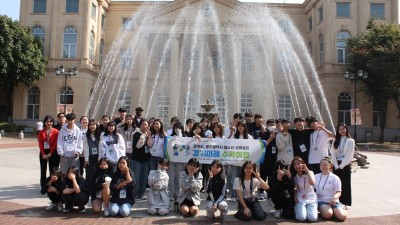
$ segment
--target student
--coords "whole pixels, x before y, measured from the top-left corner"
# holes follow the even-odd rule
[[[317,196],[314,190],[315,180],[314,173],[308,169],[306,164],[304,160],[296,155],[291,164],[290,169],[291,173],[296,177],[294,177],[295,187],[295,218],[300,221],[308,220],[310,222],[314,222],[318,220],[317,201]]]
[[[238,212],[233,216],[236,218],[243,221],[249,221],[253,219],[260,221],[265,219],[267,215],[263,210],[256,196],[255,190],[259,187],[267,191],[269,188],[268,184],[261,178],[259,173],[256,172],[256,164],[251,161],[246,161],[243,165],[241,169],[239,177],[235,178],[234,183],[234,189],[237,193],[238,201]]]
[[[82,138],[84,139],[88,130],[88,117],[86,116],[82,116],[80,119],[80,129],[82,133]],[[81,176],[83,176],[85,165],[85,153],[83,150],[82,154],[79,155],[80,171]]]
[[[54,124],[53,127],[54,128],[60,131],[63,126],[65,125],[66,119],[65,114],[61,112],[62,113],[58,113],[57,116],[57,124]]]
[[[123,137],[125,145],[125,155],[130,159],[132,159],[132,153],[133,149],[132,145],[133,139],[133,135],[135,131],[134,123],[133,118],[131,115],[127,115],[125,116],[124,117],[124,121],[118,125],[116,126],[118,127],[117,132]],[[131,165],[132,167],[132,163],[131,161]]]
[[[289,132],[291,134],[292,140],[293,152],[294,156],[297,156],[304,160],[305,163],[308,164],[308,157],[310,149],[310,136],[313,131],[312,129],[305,129],[305,119],[302,117],[298,117],[294,119],[294,121],[295,129],[290,129]]]
[[[135,108],[135,115],[133,119],[134,121],[134,125],[135,127],[139,127],[139,125],[142,121],[144,119],[143,116],[144,111],[142,107],[139,107]]]
[[[134,189],[134,193],[137,198],[141,200],[146,200],[146,194],[145,196],[146,189],[147,177],[149,173],[150,151],[149,153],[148,147],[151,142],[151,133],[148,127],[148,123],[146,119],[141,119],[141,121],[138,125],[139,129],[135,133],[133,137],[133,141],[132,145],[133,147],[133,151],[132,158],[133,164],[132,168],[135,175],[135,180],[138,182]]]
[[[117,126],[121,123],[125,121],[127,114],[127,110],[121,107],[118,109],[119,115],[119,117],[115,118],[114,121]]]
[[[276,218],[280,218],[282,214],[282,216],[287,219],[291,219],[294,218],[294,184],[292,180],[292,175],[288,167],[288,166],[284,160],[277,160],[274,166],[274,170],[271,175],[270,179],[268,179],[268,183],[270,187],[270,191],[271,199],[274,204],[275,211],[273,216]]]
[[[65,208],[63,210],[64,213],[67,213],[71,211],[74,205],[77,205],[80,213],[86,213],[85,205],[89,202],[89,192],[86,188],[86,183],[84,178],[80,176],[79,169],[76,165],[69,168],[66,178],[64,180],[62,187],[62,198],[65,204]]]
[[[169,193],[171,201],[175,201],[177,198],[179,194],[180,188],[180,182],[179,177],[181,172],[185,167],[185,163],[179,162],[172,162],[172,160],[169,164],[168,174],[170,179],[168,186]],[[177,138],[182,137],[182,127],[179,121],[175,122],[174,122],[173,128],[171,132],[171,136]]]
[[[282,125],[282,131],[276,134],[276,144],[278,151],[277,156],[277,160],[282,160],[286,162],[290,162],[293,160],[294,156],[293,152],[292,137],[288,130],[289,130],[290,125],[290,121],[284,119],[281,121]]]
[[[67,125],[62,127],[59,133],[57,141],[57,152],[60,156],[60,168],[64,176],[66,175],[68,171],[72,166],[76,166],[79,171],[79,155],[83,153],[83,148],[82,133],[78,127],[75,124],[76,115],[74,113],[70,113],[66,115]]]
[[[100,129],[100,132],[105,132],[107,130],[107,126],[110,121],[110,117],[106,115],[103,115],[101,118],[99,129]]]
[[[175,116],[171,118],[170,123],[170,127],[167,131],[167,136],[175,136],[173,135],[172,134],[174,130],[174,125],[179,122],[179,121],[178,117]]]
[[[226,181],[224,171],[224,167],[220,160],[214,160],[211,165],[209,172],[209,178],[207,183],[205,189],[208,195],[207,199],[207,203],[206,208],[208,218],[215,218],[215,213],[218,209],[220,212],[220,218],[224,219],[228,212],[228,205],[226,201]]]
[[[335,139],[333,143],[333,148],[331,152],[332,156],[332,162],[335,168],[334,173],[340,178],[342,185],[342,191],[341,195],[339,199],[342,204],[344,204],[346,209],[352,204],[351,187],[351,162],[354,156],[355,141],[349,136],[348,129],[346,125],[341,122],[337,127],[337,131]]]
[[[153,125],[151,128],[150,126],[151,136],[149,140],[150,155],[151,153],[150,160],[150,170],[157,170],[159,161],[164,158],[164,142],[166,134],[164,130],[162,121],[160,119],[156,119],[155,121],[154,119]]]
[[[177,201],[179,205],[180,213],[184,216],[196,216],[198,212],[200,203],[200,191],[202,187],[202,180],[203,178],[201,173],[199,172],[200,168],[199,169],[200,163],[196,158],[193,158],[188,161],[186,168],[180,173],[180,191],[178,196]]]
[[[104,202],[104,216],[109,216],[110,214],[109,208],[110,196],[110,185],[111,177],[113,176],[112,169],[110,166],[110,162],[107,157],[103,157],[98,161],[98,165],[95,172],[91,185],[92,190],[91,191],[92,208],[94,213],[100,213],[102,209],[102,205]]]
[[[163,216],[169,213],[170,204],[170,200],[168,192],[168,187],[169,177],[166,171],[168,170],[169,162],[167,159],[161,158],[158,162],[158,168],[155,170],[151,170],[148,176],[148,183],[149,187],[148,198],[147,197],[148,203],[148,213],[152,215],[156,215],[157,214]]]
[[[113,172],[115,172],[117,168],[117,163],[119,159],[121,156],[125,156],[126,149],[125,148],[125,143],[123,137],[119,134],[117,133],[115,124],[112,120],[111,122],[109,122],[107,126],[107,130],[101,134],[99,144],[99,158],[103,157],[107,157],[109,160],[113,169]]]
[[[224,128],[222,124],[220,123],[214,123],[212,127],[212,137],[218,139],[225,139],[224,132]]]
[[[47,193],[48,197],[51,201],[51,204],[47,207],[44,209],[48,211],[55,209],[53,208],[57,207],[58,211],[63,211],[62,192],[62,175],[61,170],[57,167],[53,167],[51,171],[50,176],[45,180],[45,184],[41,186],[41,192],[43,195]]]
[[[332,173],[333,165],[331,161],[328,157],[324,157],[320,163],[320,167],[321,173],[315,175],[315,181],[318,203],[318,208],[322,217],[325,219],[331,219],[334,215],[338,220],[342,221],[346,220],[347,216],[347,211],[343,207],[339,200],[341,193],[341,182],[339,177]]]
[[[183,136],[186,137],[192,137],[191,131],[194,123],[196,122],[192,119],[187,119],[185,124],[186,124],[185,130],[183,132]]]
[[[134,176],[133,172],[129,168],[130,161],[127,156],[122,156],[118,161],[117,169],[112,178],[111,184],[110,185],[112,196],[110,200],[111,203],[110,208],[110,215],[113,216],[119,215],[123,217],[126,217],[130,215],[132,205],[135,203],[133,191],[135,185]]]
[[[83,145],[83,149],[85,157],[86,179],[88,181],[92,181],[95,170],[98,164],[99,152],[100,131],[98,129],[96,121],[92,118],[89,123],[89,128],[85,135],[84,134]]]
[[[46,180],[47,164],[49,172],[53,170],[54,167],[59,167],[60,159],[59,155],[57,153],[57,142],[59,131],[52,127],[54,123],[53,117],[49,115],[46,115],[43,121],[45,128],[41,130],[38,134],[38,143],[40,151],[39,155],[41,176],[40,174],[40,184],[42,187],[46,184]]]

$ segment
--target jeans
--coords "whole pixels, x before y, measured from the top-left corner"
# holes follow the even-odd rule
[[[228,205],[226,201],[224,201],[224,200],[219,203],[216,209],[212,207],[213,203],[213,201],[207,200],[206,209],[206,211],[207,217],[211,218],[215,218],[215,213],[218,209],[221,213],[221,214],[226,213],[224,212],[228,211]]]
[[[134,195],[140,197],[144,195],[145,195],[146,189],[147,180],[149,172],[149,160],[142,162],[138,162],[140,161],[133,160],[133,171],[135,179]]]
[[[237,198],[236,192],[233,188],[234,180],[237,176],[238,178],[240,173],[241,167],[237,166],[230,165],[228,168],[228,171],[226,171],[227,175],[227,185],[229,189],[231,194],[231,198]]]
[[[168,189],[170,197],[174,198],[175,199],[179,196],[180,184],[180,172],[185,169],[185,165],[184,163],[176,162],[170,162],[169,167],[169,168],[167,171],[169,178]]]
[[[315,201],[314,203],[298,202],[295,206],[295,218],[300,221],[305,221],[306,219],[311,222],[317,221],[318,217],[317,203]]]
[[[110,208],[110,214],[111,216],[115,216],[119,214],[120,216],[124,217],[128,217],[130,214],[132,205],[128,203],[123,204],[121,205],[117,203],[111,203]]]

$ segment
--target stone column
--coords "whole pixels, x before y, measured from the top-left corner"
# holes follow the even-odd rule
[[[63,42],[62,44],[64,30],[65,26],[58,26],[58,5],[56,1],[51,1],[52,10],[48,13],[51,13],[51,31],[53,32],[47,32],[51,34],[49,36],[50,38],[50,42],[48,46],[53,46],[48,49],[50,55],[49,59],[62,58],[63,46]],[[58,49],[60,49],[59,54],[60,55],[55,55]],[[61,37],[57,38],[57,34],[61,35],[59,36]],[[61,39],[61,44],[60,42]]]
[[[169,96],[170,94],[169,109],[169,118],[173,117],[178,115],[178,104],[180,96],[179,95],[180,84],[179,77],[179,57],[180,59],[179,52],[179,34],[174,34],[169,37],[171,41],[170,42],[170,52],[171,56],[170,69],[170,86],[169,91],[170,89]]]
[[[87,63],[83,61],[89,61],[89,49],[88,49],[91,30],[89,20],[90,22],[91,16],[91,11],[92,3],[93,2],[89,1],[84,4],[83,12],[83,18],[88,18],[84,20],[84,21],[82,29],[78,29],[78,39],[79,41],[79,36],[81,41],[79,42],[78,40],[78,43],[77,50],[80,49],[80,55],[77,55],[77,58],[81,58],[84,66]],[[78,44],[81,43],[81,46]]]
[[[147,94],[147,75],[144,73],[148,73],[146,68],[148,64],[148,42],[149,34],[143,34],[140,38],[140,43],[141,43],[140,47],[139,62],[140,67],[139,70],[139,77],[138,94],[137,92],[138,100],[138,106],[140,106],[145,109],[146,109],[148,105]],[[150,112],[144,112],[146,114]]]

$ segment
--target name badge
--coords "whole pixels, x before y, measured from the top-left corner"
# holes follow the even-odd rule
[[[276,147],[272,147],[272,154],[276,154]]]
[[[94,147],[90,150],[92,150],[92,155],[98,154],[97,147]]]
[[[127,148],[132,148],[132,142],[131,141],[128,141],[126,142]]]
[[[344,159],[344,154],[339,154],[337,158],[340,162],[341,161]]]
[[[303,153],[307,151],[307,149],[304,144],[300,144],[302,145],[299,145],[299,147],[301,151],[302,153],[303,151]]]
[[[44,142],[44,149],[50,149],[49,142]]]
[[[292,148],[290,147],[287,148],[287,153],[292,153]]]
[[[120,191],[119,196],[121,199],[125,199],[126,197],[126,188],[122,188]]]

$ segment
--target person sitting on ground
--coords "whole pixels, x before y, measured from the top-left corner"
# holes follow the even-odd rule
[[[77,205],[81,214],[86,212],[85,206],[89,200],[89,192],[86,187],[86,182],[84,178],[80,176],[79,169],[77,166],[71,166],[68,170],[66,177],[62,185],[62,197],[65,204],[64,213],[67,213],[71,211],[74,205]]]
[[[169,177],[166,171],[168,170],[169,164],[168,159],[161,158],[158,162],[158,170],[152,170],[149,172],[148,179],[149,190],[148,195],[148,213],[152,215],[156,215],[157,214],[163,216],[169,214],[170,202],[170,198],[168,192],[168,187]]]
[[[215,159],[211,164],[209,172],[209,178],[206,184],[205,190],[208,193],[206,210],[208,218],[215,218],[215,213],[218,209],[220,212],[220,218],[224,219],[228,212],[228,205],[226,201],[226,181],[224,171],[224,167],[221,161]]]
[[[48,197],[51,201],[51,203],[45,210],[49,211],[54,209],[56,206],[59,212],[63,210],[62,193],[62,175],[61,171],[59,167],[54,167],[51,171],[50,175],[45,181],[45,185],[42,186],[41,191],[42,195],[47,193]]]

